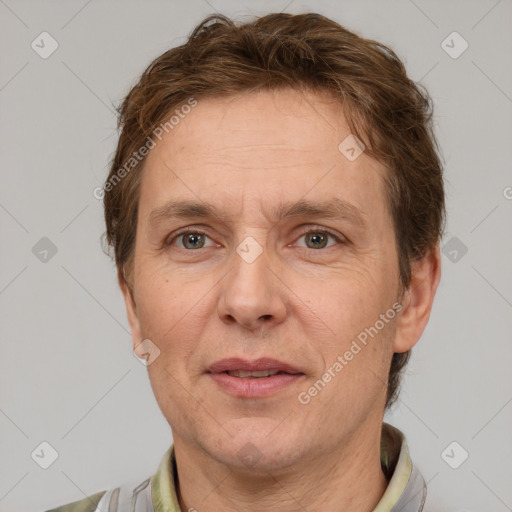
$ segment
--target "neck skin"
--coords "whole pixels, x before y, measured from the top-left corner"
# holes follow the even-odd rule
[[[380,455],[381,424],[361,425],[345,444],[337,449],[329,451],[328,455],[306,460],[295,466],[276,471],[261,471],[251,474],[244,472],[240,473],[210,457],[193,446],[188,445],[178,436],[174,437],[174,447],[179,478],[176,490],[181,510],[221,510],[225,512],[295,512],[302,509],[312,512],[355,510],[362,512],[372,512],[385,492],[388,482],[381,468]]]

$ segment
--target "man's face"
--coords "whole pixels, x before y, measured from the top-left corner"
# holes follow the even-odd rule
[[[197,106],[152,150],[146,160],[140,195],[134,265],[134,303],[126,295],[134,346],[149,338],[161,353],[148,367],[149,377],[160,408],[172,428],[174,439],[229,465],[243,467],[245,454],[253,457],[263,469],[279,469],[303,459],[332,452],[368,423],[381,421],[396,324],[389,311],[398,298],[398,262],[392,221],[385,196],[383,167],[364,153],[352,161],[338,147],[350,133],[340,105],[325,97],[285,90],[220,99],[200,99]],[[297,373],[257,379],[209,372],[212,363],[233,358],[251,361],[268,357],[292,366]],[[151,216],[151,212],[173,201],[188,201],[215,207],[215,216]],[[346,208],[334,216],[314,215],[306,210],[280,218],[276,213],[302,200],[322,206],[336,200]],[[366,345],[358,341],[359,352],[352,343],[363,332],[367,333]],[[331,378],[317,384],[329,367]],[[186,228],[190,235],[177,234]],[[344,357],[351,348],[353,357]]]

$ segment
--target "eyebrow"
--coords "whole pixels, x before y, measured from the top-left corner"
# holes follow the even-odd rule
[[[265,214],[266,217],[278,220],[297,217],[318,218],[325,218],[346,220],[362,228],[368,226],[365,219],[366,214],[350,203],[340,198],[334,198],[323,202],[314,202],[302,199],[296,202],[284,203],[276,207],[271,207],[269,213]],[[221,211],[212,203],[190,200],[172,200],[152,210],[149,216],[149,224],[154,225],[169,219],[217,218],[225,222],[231,217]]]

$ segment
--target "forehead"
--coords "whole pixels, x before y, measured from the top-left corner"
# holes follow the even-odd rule
[[[237,215],[252,207],[263,213],[280,209],[278,203],[302,200],[318,201],[337,200],[353,206],[364,216],[369,208],[382,216],[385,212],[383,182],[384,167],[364,153],[351,161],[340,149],[341,142],[353,140],[340,103],[324,94],[299,92],[292,89],[245,94],[231,97],[198,99],[196,106],[187,114],[181,116],[178,123],[158,141],[146,159],[139,206],[144,218],[149,219],[155,209],[163,209],[169,200],[185,198],[208,202],[217,201],[222,208],[223,200],[238,206]]]

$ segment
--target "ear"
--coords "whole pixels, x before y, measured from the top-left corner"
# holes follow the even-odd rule
[[[402,303],[403,308],[398,317],[396,328],[396,336],[393,345],[393,352],[402,353],[411,349],[418,341],[428,322],[434,298],[441,276],[441,260],[439,243],[421,259],[412,264],[411,282],[405,294]]]
[[[135,350],[135,348],[143,339],[141,332],[140,323],[137,315],[136,304],[132,293],[121,271],[118,271],[118,282],[124,298],[127,316],[131,331],[133,350]]]

